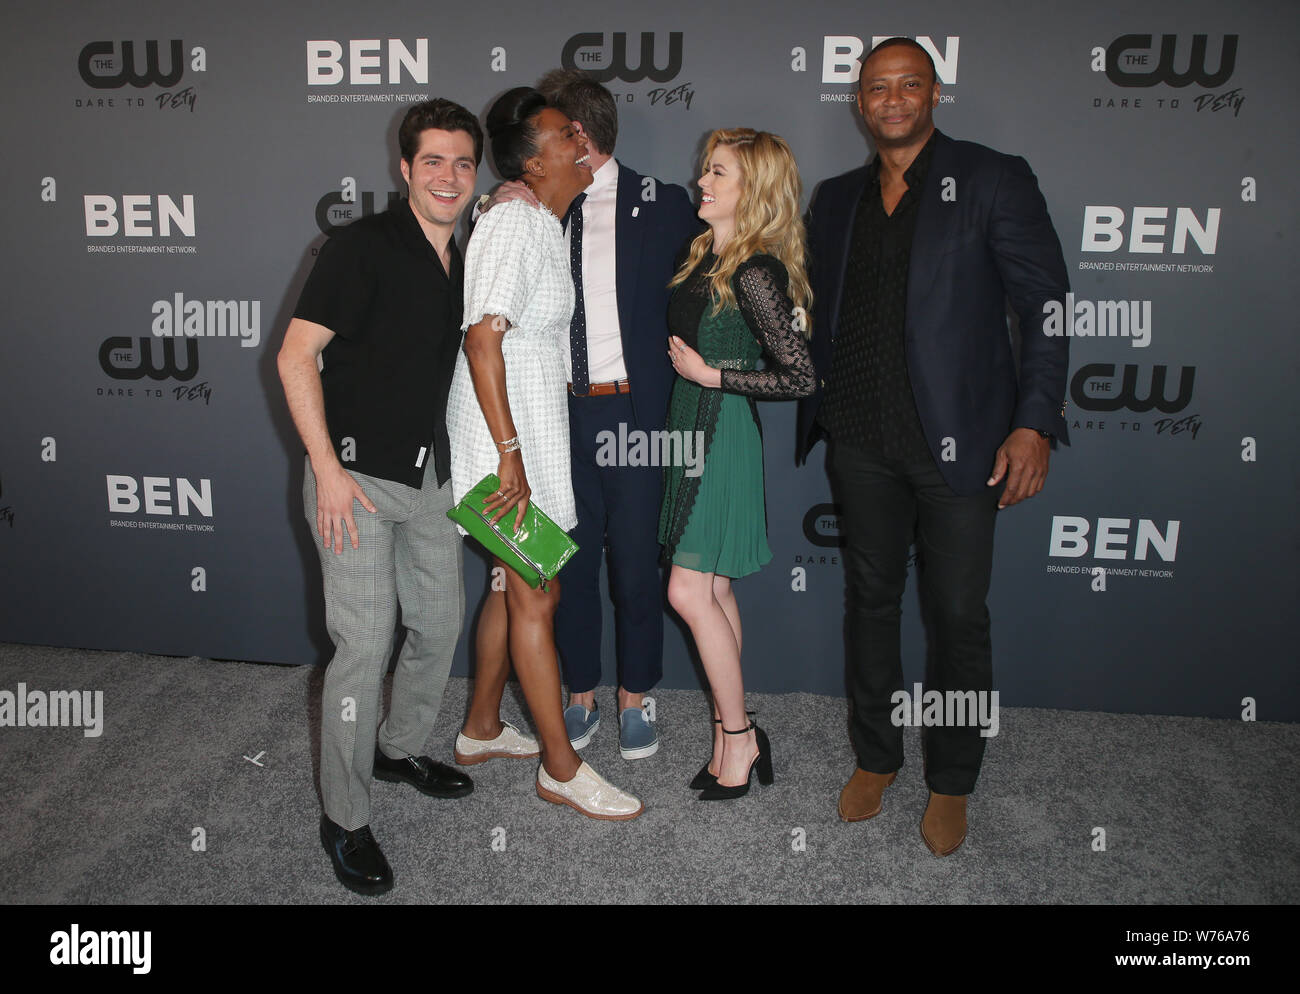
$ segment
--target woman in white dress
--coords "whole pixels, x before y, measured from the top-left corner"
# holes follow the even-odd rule
[[[451,387],[447,417],[451,445],[453,497],[458,501],[489,472],[499,477],[501,490],[484,507],[495,520],[513,513],[519,523],[532,500],[565,531],[577,524],[572,486],[564,356],[574,303],[574,290],[561,221],[574,198],[592,182],[585,143],[564,114],[549,106],[539,92],[520,86],[496,100],[485,121],[498,171],[508,180],[523,180],[540,203],[537,207],[519,199],[496,205],[479,220],[468,246],[465,265],[464,342]],[[506,590],[490,592],[480,619],[474,692],[469,714],[457,742],[457,760],[473,762],[495,755],[519,755],[519,733],[499,720],[499,705],[512,661],[540,736],[542,757],[535,788],[541,797],[596,818],[622,820],[638,817],[644,809],[639,799],[610,785],[577,756],[570,743],[561,710],[561,686],[552,623],[560,594],[558,578],[547,591],[532,588],[504,562],[494,557],[494,567],[503,570]]]

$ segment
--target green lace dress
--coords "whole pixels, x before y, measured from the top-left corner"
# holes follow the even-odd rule
[[[805,337],[796,326],[785,267],[772,256],[757,254],[744,262],[731,281],[738,304],[713,315],[707,274],[717,260],[711,252],[672,294],[669,309],[669,330],[699,352],[707,364],[722,369],[722,388],[704,388],[679,376],[673,386],[667,422],[672,453],[683,452],[690,458],[672,459],[666,469],[658,536],[666,561],[692,570],[735,578],[754,573],[771,559],[766,526],[762,437],[755,399],[786,400],[808,395],[814,389],[814,371]],[[765,369],[756,369],[760,357],[766,357]]]

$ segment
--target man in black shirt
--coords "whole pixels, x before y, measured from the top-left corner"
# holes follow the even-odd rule
[[[975,788],[987,732],[974,718],[989,715],[992,669],[988,595],[997,510],[1038,494],[1044,484],[1052,439],[1067,441],[1062,411],[1068,358],[1067,339],[1043,334],[1044,305],[1063,300],[1069,285],[1061,249],[1036,181],[1024,160],[969,142],[956,142],[935,129],[931,115],[941,92],[932,58],[911,39],[893,38],[875,47],[862,64],[857,104],[879,153],[869,165],[823,182],[810,211],[809,235],[815,306],[811,345],[820,388],[800,406],[799,441],[803,456],[822,435],[830,436],[829,470],[846,540],[847,642],[852,738],[859,766],[840,796],[840,815],[847,822],[872,818],[902,762],[900,620],[909,546],[916,541],[919,585],[930,642],[926,686],[964,709],[944,710],[950,724],[924,728],[925,776],[931,792],[920,833],[936,856],[952,853],[966,836],[966,798]],[[1005,314],[1008,301],[1020,320],[1019,370],[1013,359]]]
[[[399,130],[401,169],[410,197],[341,229],[322,246],[285,336],[277,361],[288,404],[307,451],[303,509],[319,535],[327,626],[336,651],[323,679],[321,747],[322,840],[340,882],[357,893],[380,894],[392,887],[392,872],[369,828],[371,778],[407,782],[431,797],[460,797],[472,791],[472,782],[461,773],[422,754],[440,705],[464,613],[461,543],[446,513],[451,505],[446,403],[462,332],[463,262],[453,236],[456,223],[472,197],[484,141],[476,117],[450,101],[435,99],[410,108]],[[390,710],[381,727],[379,713],[399,604],[406,634],[393,678]]]
[[[882,195],[880,156],[871,160],[851,231],[846,273],[853,275],[844,284],[834,348],[835,352],[818,421],[840,443],[875,452],[890,459],[928,458],[927,443],[918,417],[906,363],[903,335],[908,275],[919,195],[925,180],[937,132],[933,132],[902,175],[906,186],[890,214],[886,212]]]

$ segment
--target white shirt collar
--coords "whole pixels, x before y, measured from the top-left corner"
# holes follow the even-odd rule
[[[611,157],[593,173],[593,180],[586,191],[588,197],[604,192],[616,185],[618,169],[618,164],[615,158]]]

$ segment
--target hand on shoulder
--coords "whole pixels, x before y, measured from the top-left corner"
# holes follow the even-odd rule
[[[496,206],[518,200],[537,205],[539,201],[531,189],[526,183],[516,180],[502,182],[485,203],[482,209],[484,213]]]
[[[523,199],[512,199],[498,204],[483,214],[473,230],[470,243],[526,238],[543,229],[552,214],[540,205],[536,206]]]

